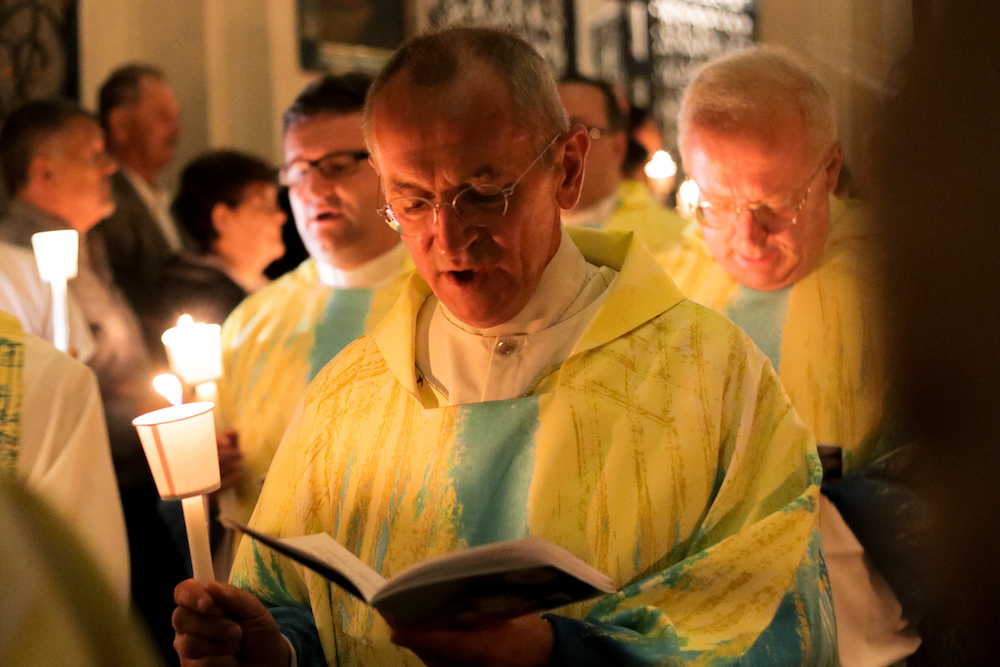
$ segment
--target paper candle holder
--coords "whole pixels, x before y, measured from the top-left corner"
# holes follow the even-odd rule
[[[32,237],[32,243],[40,276],[43,281],[50,283],[55,281],[71,279],[77,275],[78,265],[79,233],[75,230],[70,229],[35,233]]]
[[[137,428],[159,495],[165,500],[175,500],[204,494],[217,490],[220,486],[220,478],[213,412],[214,404],[207,402],[197,402],[165,408],[141,415],[131,422]]]

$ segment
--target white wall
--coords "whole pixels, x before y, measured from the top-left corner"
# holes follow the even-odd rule
[[[282,160],[280,114],[312,76],[299,69],[295,29],[295,4],[288,0],[80,0],[80,43],[81,99],[85,106],[96,108],[96,96],[100,85],[113,69],[129,61],[144,61],[163,69],[175,90],[182,108],[183,136],[178,147],[177,160],[163,175],[164,184],[172,188],[180,170],[192,157],[209,148],[231,147],[255,153],[277,164]]]
[[[860,166],[864,137],[877,119],[882,85],[888,72],[910,48],[912,29],[912,0],[759,0],[759,40],[766,43],[783,46],[798,55],[828,86],[837,106],[839,133],[845,148],[845,159],[854,170]]]

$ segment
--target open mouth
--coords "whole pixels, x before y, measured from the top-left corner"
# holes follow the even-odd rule
[[[329,222],[338,220],[341,216],[339,214],[329,211],[324,211],[316,214],[315,219],[316,221],[325,222]]]
[[[449,273],[455,281],[462,284],[471,282],[475,276],[475,271],[471,270],[464,270],[462,271],[450,271]]]

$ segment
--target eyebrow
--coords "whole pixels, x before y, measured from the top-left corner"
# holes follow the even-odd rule
[[[474,171],[460,183],[453,187],[460,189],[471,185],[470,180],[491,178],[496,179],[502,175],[493,166],[484,165]],[[425,193],[431,193],[432,191],[420,185],[407,181],[389,181],[386,189],[393,192],[410,190]]]

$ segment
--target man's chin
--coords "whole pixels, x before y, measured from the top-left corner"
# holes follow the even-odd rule
[[[478,328],[487,328],[504,323],[516,314],[517,310],[511,313],[512,304],[501,296],[506,291],[492,284],[486,271],[446,271],[437,276],[436,284],[432,286],[436,296],[454,317],[467,325]]]

